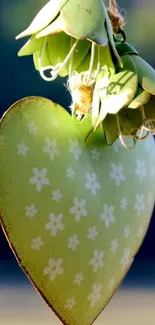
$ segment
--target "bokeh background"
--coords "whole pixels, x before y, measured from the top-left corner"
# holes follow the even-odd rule
[[[44,0],[0,0],[0,117],[6,109],[17,100],[26,96],[37,95],[46,97],[62,105],[67,109],[70,103],[70,97],[64,85],[66,79],[58,79],[53,83],[45,83],[33,67],[32,57],[26,57],[18,58],[17,53],[26,40],[15,41],[15,36],[27,27],[40,8],[48,1]],[[134,263],[120,289],[110,304],[106,309],[104,315],[105,324],[110,325],[135,324],[140,322],[141,325],[146,324],[146,320],[151,325],[155,325],[155,214],[153,214],[151,223],[143,244],[135,259]],[[42,324],[46,325],[51,324],[51,318],[55,324],[60,322],[53,316],[51,317],[50,311],[32,287],[28,280],[19,267],[0,227],[0,323],[6,325],[17,324]],[[155,69],[155,29],[154,31],[155,4],[155,0],[118,0],[118,3],[124,14],[126,19],[126,24],[125,29],[129,42],[139,51],[140,55],[150,63]],[[109,1],[104,1],[107,6]],[[103,319],[99,318],[98,323]]]

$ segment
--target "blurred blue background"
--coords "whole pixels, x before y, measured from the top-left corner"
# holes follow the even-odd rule
[[[0,116],[12,104],[19,99],[26,96],[35,95],[43,96],[51,99],[67,108],[70,103],[70,96],[64,86],[66,79],[58,79],[53,83],[47,83],[41,79],[38,73],[34,70],[32,57],[26,57],[18,58],[17,53],[20,48],[24,44],[25,40],[15,41],[15,36],[25,29],[39,10],[48,1],[44,0],[37,0],[33,1],[29,0],[0,0],[0,78]],[[141,56],[145,59],[155,68],[155,41],[154,32],[155,0],[119,0],[118,3],[124,14],[127,22],[125,28],[128,40],[139,52]],[[147,234],[144,242],[138,254],[132,267],[123,283],[123,287],[129,286],[140,287],[155,288],[155,214],[154,214]],[[0,285],[11,283],[30,285],[26,277],[20,269],[10,249],[1,229],[0,230]],[[109,2],[105,0],[105,5]]]

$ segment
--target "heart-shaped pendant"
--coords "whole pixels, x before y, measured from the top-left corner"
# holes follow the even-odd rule
[[[90,325],[106,305],[121,282],[130,266],[142,242],[148,227],[154,203],[155,191],[155,154],[153,137],[138,143],[136,149],[132,151],[127,150],[117,141],[109,148],[103,140],[102,126],[85,141],[85,137],[90,127],[89,118],[85,118],[82,122],[76,122],[63,108],[47,99],[38,97],[28,97],[14,104],[2,118],[0,130],[0,210],[2,225],[7,237],[20,265],[52,309],[65,324],[72,325]]]

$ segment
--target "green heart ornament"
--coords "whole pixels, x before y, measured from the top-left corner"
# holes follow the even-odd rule
[[[117,141],[111,146],[107,146],[104,140],[102,126],[85,141],[84,139],[90,128],[91,119],[86,118],[80,123],[75,121],[63,108],[47,99],[39,97],[28,97],[14,104],[7,112],[2,119],[0,129],[0,208],[1,220],[4,231],[20,265],[42,296],[64,324],[73,325],[90,325],[104,308],[124,278],[142,242],[148,227],[154,203],[155,191],[155,158],[154,141],[152,136],[145,140],[138,143],[135,150],[129,152]]]

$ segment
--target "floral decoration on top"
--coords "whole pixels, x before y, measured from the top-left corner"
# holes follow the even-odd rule
[[[110,146],[118,137],[127,149],[133,149],[137,141],[145,139],[150,133],[155,134],[155,70],[143,59],[139,55],[136,49],[126,42],[126,36],[123,29],[125,21],[118,8],[115,0],[109,0],[109,8],[105,7],[103,0],[50,0],[41,10],[34,19],[27,29],[16,37],[17,39],[22,37],[31,36],[27,43],[21,49],[18,54],[19,56],[32,55],[35,67],[39,72],[43,79],[47,81],[52,81],[59,77],[68,77],[67,87],[71,94],[72,98],[71,108],[72,116],[80,122],[84,118],[91,115],[92,127],[87,137],[99,127],[102,126],[106,142]],[[122,40],[117,36],[122,34]]]

